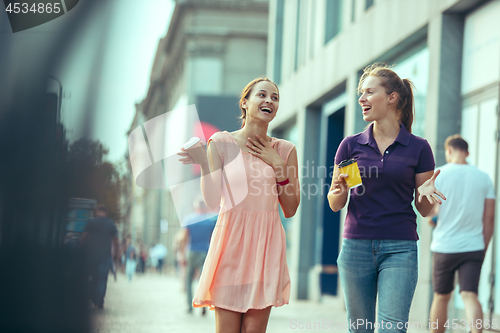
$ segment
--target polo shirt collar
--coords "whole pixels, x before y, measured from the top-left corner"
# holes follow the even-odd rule
[[[368,144],[373,141],[374,141],[373,134],[373,123],[371,123],[367,129],[361,133],[361,134],[358,138],[357,142],[364,145]]]
[[[409,146],[411,135],[406,128],[401,122],[400,125],[400,131],[395,141],[396,141],[405,146]]]
[[[360,144],[365,145],[367,144],[371,146],[375,146],[376,148],[376,144],[373,135],[373,125],[374,127],[373,121],[366,130],[362,132],[357,141]],[[400,123],[400,131],[397,138],[396,137],[395,142],[397,142],[405,146],[409,146],[411,135],[403,124]]]

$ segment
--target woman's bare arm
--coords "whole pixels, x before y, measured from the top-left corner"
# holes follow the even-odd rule
[[[440,170],[435,171],[437,172],[431,171],[415,174],[415,205],[419,213],[424,217],[428,216],[432,210],[434,205],[442,203],[441,199],[446,200],[445,196],[435,188],[435,179],[440,174]]]
[[[222,170],[223,168],[221,159],[218,151],[216,145],[212,142],[213,143],[208,145],[207,158],[207,164],[201,167],[202,171],[201,184],[201,189],[204,200],[208,207],[212,210],[216,208],[220,205],[221,198],[222,178]]]
[[[278,185],[278,192],[280,204],[282,208],[284,214],[287,219],[295,215],[297,209],[300,202],[300,188],[298,176],[298,162],[297,153],[294,147],[289,156],[286,166],[286,173],[281,174],[280,170],[276,170],[277,177],[277,181],[289,179],[289,184],[281,186]]]
[[[339,211],[346,205],[348,197],[348,193],[349,189],[345,181],[348,176],[347,174],[341,174],[339,170],[338,165],[335,165],[333,174],[331,187],[327,197],[331,209],[335,212]]]
[[[215,209],[220,205],[222,182],[222,162],[219,153],[215,144],[209,142],[206,153],[204,147],[200,147],[195,149],[203,149],[203,153],[186,150],[181,147],[181,152],[176,154],[184,158],[178,160],[185,164],[199,164],[201,168],[201,190],[205,203],[209,209]]]

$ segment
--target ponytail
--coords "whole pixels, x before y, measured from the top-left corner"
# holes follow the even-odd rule
[[[403,79],[402,81],[404,85],[406,92],[403,97],[400,93],[399,99],[398,110],[400,113],[400,121],[405,127],[410,134],[411,132],[412,125],[414,118],[414,95],[413,97],[414,84],[408,79]]]

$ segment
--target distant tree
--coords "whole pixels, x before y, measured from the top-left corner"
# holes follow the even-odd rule
[[[109,150],[99,141],[93,141],[83,138],[70,145],[68,155],[67,181],[68,189],[68,193],[70,197],[76,197],[94,199],[99,203],[105,204],[108,210],[108,217],[116,222],[121,219],[120,206],[120,194],[122,183],[120,175],[115,165],[104,161],[104,157],[108,154]]]

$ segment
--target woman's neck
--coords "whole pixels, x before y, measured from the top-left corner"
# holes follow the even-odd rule
[[[264,126],[253,123],[250,123],[246,122],[244,127],[241,129],[240,134],[243,139],[251,138],[254,139],[256,135],[258,135],[262,138],[267,139],[267,132],[268,126],[266,125]]]
[[[392,120],[385,120],[380,121],[375,121],[373,128],[373,135],[376,139],[391,140],[395,140],[399,134],[400,130],[400,126],[399,122]]]

